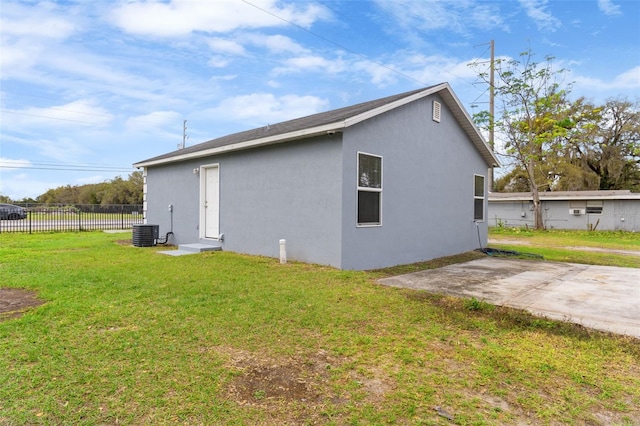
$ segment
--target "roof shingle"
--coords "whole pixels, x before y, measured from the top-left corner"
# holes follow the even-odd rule
[[[453,93],[446,82],[438,85],[406,92],[325,112],[265,126],[224,136],[148,159],[135,164],[136,168],[213,155],[217,153],[272,143],[277,143],[317,135],[313,131],[331,130],[333,124],[338,130],[347,126],[347,121],[356,118],[362,119],[369,114],[374,115],[385,111],[386,106],[403,104],[403,100],[408,102],[417,97],[425,96],[435,91],[440,91],[445,102],[453,111],[460,124],[489,165],[498,165],[498,161],[490,150]]]

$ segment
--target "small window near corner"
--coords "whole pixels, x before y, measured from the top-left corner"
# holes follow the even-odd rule
[[[474,175],[474,221],[484,221],[484,215],[485,193],[485,177],[481,175]]]
[[[433,103],[433,121],[437,122],[439,123],[441,119],[441,106],[440,102],[434,100]]]
[[[357,205],[357,226],[381,226],[382,178],[382,157],[374,155],[358,152]]]

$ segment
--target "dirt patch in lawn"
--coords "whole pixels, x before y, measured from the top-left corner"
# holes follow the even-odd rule
[[[324,423],[328,421],[340,421],[348,404],[370,404],[374,406],[382,403],[386,394],[395,388],[394,381],[379,372],[372,372],[366,377],[342,367],[344,361],[331,356],[324,350],[305,356],[293,356],[279,359],[269,358],[240,350],[227,348],[220,351],[229,356],[229,363],[236,373],[235,377],[229,382],[226,391],[229,398],[240,405],[254,408],[262,412],[266,417],[266,425],[276,421],[280,424]]]
[[[0,288],[0,321],[2,321],[22,316],[25,312],[31,308],[39,306],[45,303],[45,302],[37,297],[37,293],[34,291],[24,289],[10,288]]]

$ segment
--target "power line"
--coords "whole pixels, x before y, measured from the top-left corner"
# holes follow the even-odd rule
[[[393,67],[371,59],[365,55],[340,43],[334,41],[320,34],[308,29],[257,5],[248,0],[241,0],[246,4],[263,12],[275,18],[307,33],[323,41],[355,55],[373,64],[390,71],[395,74],[422,85],[426,85],[426,83]],[[92,125],[100,125],[100,122],[90,122],[86,121],[21,112],[5,110],[0,110],[0,112],[33,117]],[[70,110],[63,108],[50,107],[46,109],[96,116],[113,117],[112,115]],[[441,67],[436,67],[457,78],[462,78],[451,72]],[[154,124],[153,122],[134,118],[130,118],[129,120],[149,123]],[[477,99],[485,93],[483,93],[472,103],[476,103]],[[39,97],[35,95],[28,95],[26,96]],[[408,13],[412,13],[409,8]]]
[[[22,162],[29,162],[29,164],[44,165],[61,165],[74,167],[75,166],[81,166],[79,167],[90,166],[120,168],[125,167],[120,164],[110,164],[85,162],[81,163],[76,163],[68,162],[70,163],[60,162],[35,162],[28,160],[22,160]],[[0,161],[1,164],[4,161]]]
[[[82,121],[78,120],[68,119],[63,118],[46,116],[42,115],[33,114],[18,112],[6,110],[0,110],[0,112],[5,113],[20,115],[33,117],[44,118],[48,119],[64,121],[81,123],[84,124],[94,125],[98,125],[100,123]]]
[[[129,172],[133,170],[133,167],[118,165],[105,165],[94,163],[63,163],[41,162],[33,162],[26,160],[21,161],[13,161],[9,162],[5,161],[0,161],[0,169],[24,169],[47,170],[72,171],[92,171],[115,172]]]
[[[424,87],[427,83],[421,81],[396,69],[376,61],[372,60],[365,55],[316,33],[290,21],[272,12],[258,6],[246,0],[240,0],[243,2],[263,12],[314,36],[333,45],[345,50],[364,59],[381,67],[391,71],[417,83]]]
[[[116,169],[94,168],[74,168],[52,167],[26,166],[18,166],[12,165],[10,166],[0,165],[0,169],[19,169],[42,170],[46,170],[69,171],[90,171],[113,172],[129,172],[133,171],[133,168],[125,169]]]
[[[77,122],[85,124],[98,125],[101,123],[87,122],[83,121],[40,115],[7,110],[0,110],[0,112],[21,115],[52,119],[67,121]],[[77,114],[81,114],[102,117],[114,118],[113,114],[107,114],[90,112],[80,111],[55,107],[44,107],[44,109],[66,112]],[[127,121],[132,121],[151,124],[157,124],[157,123],[150,121],[137,118],[127,118]],[[20,93],[19,96],[25,97],[23,96],[42,99],[51,100],[51,98],[30,94]],[[81,105],[91,106],[92,105],[82,102],[73,101],[73,103]]]
[[[398,70],[398,69],[389,66],[368,58],[367,56],[341,44],[292,22],[270,11],[256,5],[247,0],[240,0],[247,4],[263,12],[312,35],[322,40],[358,56],[370,62],[423,86],[428,85],[426,83]],[[463,80],[463,78],[442,67],[436,67],[456,78]],[[475,104],[477,100],[487,92],[483,91],[471,105]],[[475,83],[467,83],[474,87],[475,87]],[[483,54],[487,52],[491,48],[487,48]],[[409,13],[415,16],[410,10],[408,7]],[[327,7],[324,3],[323,7]],[[335,10],[328,8],[335,12]]]

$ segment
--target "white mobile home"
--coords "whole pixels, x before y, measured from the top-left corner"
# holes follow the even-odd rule
[[[543,222],[546,229],[609,230],[640,231],[640,193],[632,193],[627,190],[617,190],[615,191],[568,191],[546,192],[540,193],[541,206],[543,214]],[[515,227],[534,226],[532,194],[528,193],[489,193],[488,202],[488,218],[490,226],[508,226]]]

